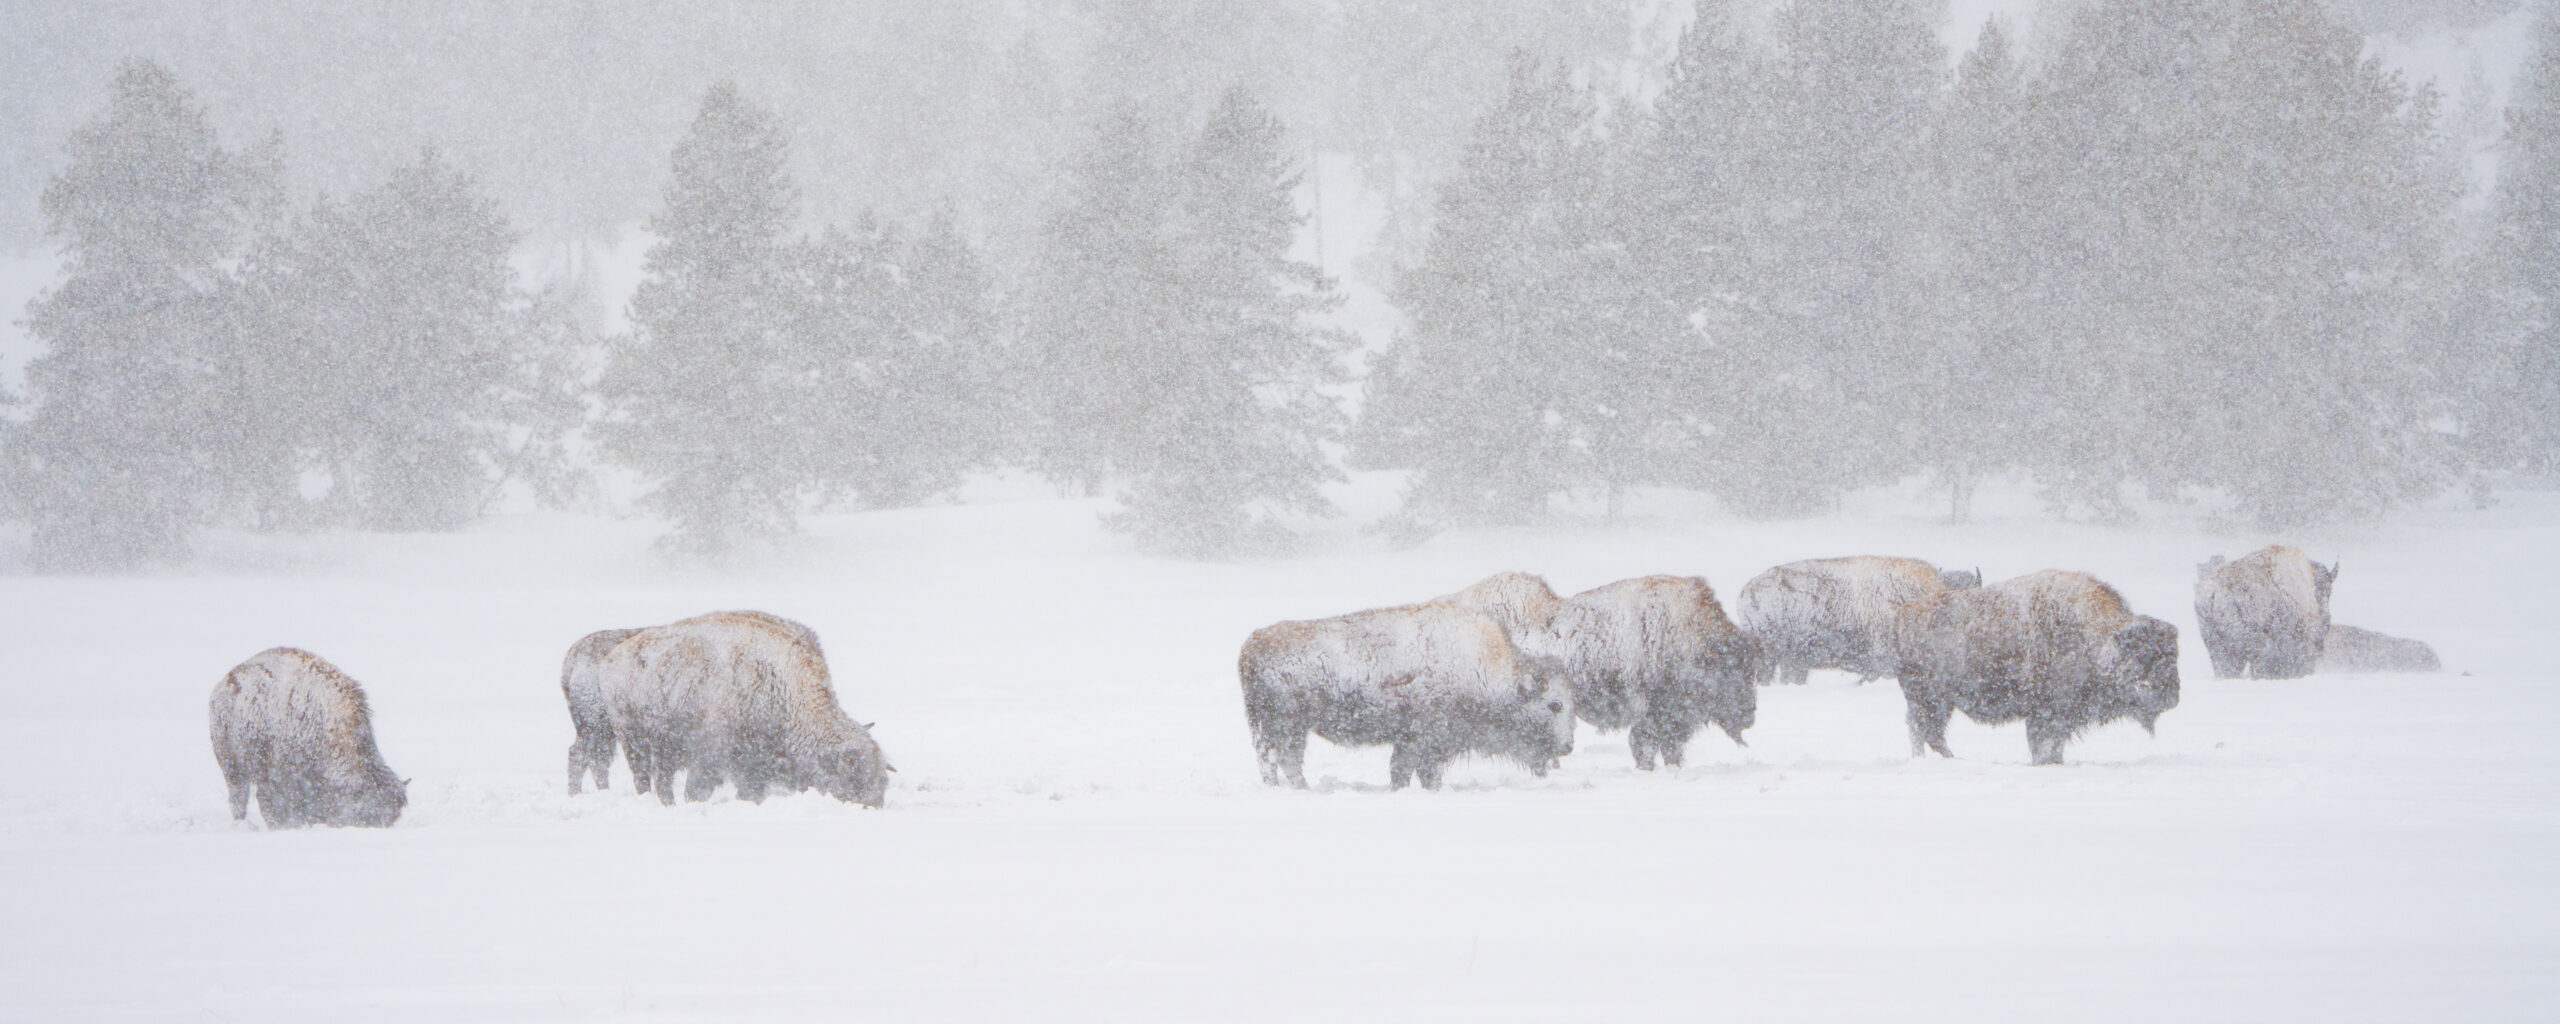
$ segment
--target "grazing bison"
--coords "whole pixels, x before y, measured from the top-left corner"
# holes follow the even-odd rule
[[[1323,620],[1282,622],[1254,632],[1240,651],[1239,672],[1244,704],[1264,782],[1306,788],[1303,766],[1308,733],[1345,745],[1391,744],[1390,781],[1398,789],[1417,777],[1425,788],[1438,789],[1445,763],[1469,752],[1514,758],[1543,777],[1551,760],[1571,751],[1574,726],[1571,688],[1560,663],[1520,651],[1492,619],[1466,608],[1434,603],[1365,611]]]
[[[2321,566],[2290,546],[2270,546],[2232,562],[2217,556],[2199,566],[2194,600],[2200,636],[2209,654],[2216,677],[2294,678],[2310,674],[2317,664],[2330,623],[2329,602],[2337,565]]]
[[[1630,749],[1639,770],[1653,770],[1656,756],[1675,768],[1682,763],[1686,743],[1702,725],[1717,725],[1738,744],[1755,719],[1759,647],[1729,620],[1706,581],[1695,577],[1649,576],[1614,583],[1573,595],[1551,615],[1550,637],[1534,648],[1562,660],[1573,686],[1575,713],[1600,729],[1628,729]]]
[[[572,796],[582,792],[582,780],[591,773],[597,791],[609,788],[610,770],[618,742],[600,692],[600,675],[606,654],[617,644],[641,631],[636,629],[615,629],[594,632],[574,643],[563,660],[561,686],[576,735],[567,755],[567,790]],[[643,773],[634,770],[634,783],[639,792],[647,792],[648,780]]]
[[[622,742],[635,774],[666,803],[674,803],[674,775],[686,773],[685,799],[706,800],[724,780],[735,784],[739,798],[758,803],[775,785],[793,791],[815,788],[841,800],[880,807],[890,766],[865,726],[847,717],[837,703],[822,650],[806,626],[758,612],[720,612],[642,630],[609,646],[597,674],[598,693],[613,732]]]
[[[2086,574],[2047,570],[1979,589],[1946,592],[1919,617],[1898,676],[1905,696],[1914,757],[1927,748],[1951,757],[1943,734],[1952,710],[1989,725],[2025,720],[2033,764],[2059,764],[2066,741],[2089,727],[2124,718],[2136,719],[2149,732],[2160,714],[2178,706],[2177,630],[2163,621],[2129,612],[2117,591]]]
[[[1793,562],[1772,568],[1747,582],[1739,594],[1736,611],[1742,630],[1758,641],[1776,681],[1802,685],[1811,669],[1838,669],[1859,673],[1862,682],[1894,674],[1902,656],[1901,643],[1907,617],[1949,591],[1978,588],[1979,571],[1942,571],[1918,559],[1875,556],[1858,556]]]
[[[310,825],[388,827],[398,819],[406,803],[406,783],[387,767],[373,737],[368,704],[362,687],[324,659],[303,650],[279,647],[262,652],[234,668],[213,690],[209,709],[211,740],[225,782],[235,820],[245,820],[253,791],[266,828],[294,828]]]
[[[2317,669],[2323,673],[2440,672],[2442,668],[2439,658],[2428,644],[2414,639],[2394,637],[2353,626],[2332,624],[2326,633]]]

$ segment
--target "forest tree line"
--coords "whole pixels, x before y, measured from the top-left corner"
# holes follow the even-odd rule
[[[2560,452],[2560,337],[2547,309],[2560,263],[2560,22],[2545,8],[2507,112],[2495,195],[2467,212],[2461,159],[2432,88],[2391,73],[2315,0],[2095,0],[2041,25],[2031,54],[1996,20],[1953,62],[1924,4],[1797,0],[1752,23],[1727,0],[1702,0],[1656,95],[1645,103],[1523,53],[1436,193],[1428,236],[1391,291],[1406,328],[1374,353],[1329,324],[1336,283],[1294,256],[1305,148],[1242,86],[1191,116],[1117,103],[1047,177],[1054,206],[1023,252],[989,252],[954,208],[911,224],[870,217],[809,231],[789,163],[791,127],[732,84],[711,88],[673,152],[628,330],[599,336],[564,288],[525,293],[508,261],[519,238],[485,185],[430,148],[363,191],[296,203],[282,186],[286,139],[225,146],[183,84],[155,63],[129,62],[40,203],[64,267],[24,320],[42,346],[5,428],[6,513],[27,523],[40,567],[107,568],[178,560],[202,527],[448,529],[472,521],[511,480],[548,502],[570,501],[599,462],[637,474],[674,547],[705,553],[792,530],[814,508],[902,506],[949,493],[973,472],[1014,467],[1117,502],[1106,522],[1154,551],[1210,557],[1276,544],[1349,468],[1409,470],[1403,523],[1416,527],[1535,520],[1562,494],[1617,498],[1634,486],[1697,487],[1746,515],[1811,515],[1849,491],[1927,473],[1961,516],[1978,481],[2024,471],[2058,512],[2121,518],[2135,495],[2213,495],[2270,527],[2374,513],[2498,470],[2550,473]]]

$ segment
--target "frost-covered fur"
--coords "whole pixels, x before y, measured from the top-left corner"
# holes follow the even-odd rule
[[[2430,645],[2418,640],[2391,636],[2349,625],[2332,624],[2327,631],[2317,668],[2322,673],[2441,672],[2442,664]]]
[[[1367,611],[1321,620],[1283,622],[1255,631],[1240,651],[1239,672],[1245,708],[1264,782],[1305,788],[1304,755],[1309,732],[1342,745],[1392,744],[1390,782],[1399,789],[1417,777],[1425,788],[1439,788],[1444,764],[1468,752],[1513,758],[1543,776],[1551,760],[1570,752],[1574,727],[1571,688],[1560,663],[1520,651],[1492,619],[1468,609],[1437,602]]]
[[[369,707],[362,687],[322,658],[297,648],[267,649],[233,669],[213,690],[209,710],[211,743],[226,784],[234,820],[245,820],[253,791],[265,826],[274,829],[313,825],[387,827],[396,821],[406,804],[406,782],[391,771],[380,754],[371,729]]]
[[[2311,674],[2318,662],[2330,622],[2329,603],[2337,566],[2319,566],[2297,548],[2273,545],[2231,562],[2217,556],[2199,566],[2194,602],[2200,633],[2217,677],[2293,678]]]
[[[1548,634],[1556,614],[1565,605],[1546,580],[1534,574],[1505,570],[1459,591],[1435,599],[1430,603],[1448,604],[1473,610],[1490,618],[1517,644],[1534,651],[1533,641]]]
[[[837,703],[822,650],[806,626],[758,612],[719,612],[639,631],[609,647],[598,674],[598,691],[613,733],[620,738],[634,773],[667,804],[675,800],[674,775],[685,772],[687,800],[706,800],[724,780],[735,784],[739,798],[758,803],[775,785],[791,791],[815,788],[839,799],[881,807],[890,766],[866,727],[846,716]]]
[[[1981,589],[1946,592],[1921,617],[1900,675],[1915,757],[1926,748],[1951,757],[1943,733],[1953,709],[1988,725],[2025,720],[2034,764],[2059,764],[2066,741],[2088,727],[2132,717],[2150,731],[2160,714],[2178,706],[2177,630],[2161,620],[2131,613],[2116,590],[2083,573],[2047,570]]]
[[[1630,729],[1629,743],[1637,768],[1652,771],[1657,754],[1666,765],[1681,765],[1686,743],[1702,725],[1718,726],[1738,744],[1755,719],[1759,648],[1726,615],[1706,581],[1696,577],[1648,576],[1614,583],[1573,595],[1550,616],[1550,637],[1536,649],[1555,655],[1568,668],[1579,718],[1601,729]]]
[[[1736,615],[1742,630],[1760,643],[1769,670],[1780,683],[1803,684],[1811,669],[1838,669],[1858,673],[1864,681],[1894,674],[1902,656],[1901,646],[1910,615],[1927,607],[1948,590],[1979,587],[1979,572],[1942,571],[1918,559],[1878,556],[1855,556],[1798,561],[1774,567],[1747,582],[1738,596]]]
[[[567,758],[567,784],[570,795],[582,793],[582,780],[591,773],[596,790],[609,789],[610,769],[616,750],[617,738],[601,697],[599,679],[605,655],[617,644],[641,631],[634,629],[617,629],[594,632],[574,643],[564,658],[560,683],[576,734]],[[647,780],[635,774],[635,785],[645,793]]]

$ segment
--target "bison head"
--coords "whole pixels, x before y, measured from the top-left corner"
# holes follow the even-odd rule
[[[811,786],[836,799],[872,808],[884,806],[888,772],[894,770],[876,742],[862,725],[848,723],[848,728],[841,741],[817,752],[809,760],[807,775]]]
[[[1526,677],[1519,693],[1518,719],[1525,747],[1523,760],[1536,765],[1571,753],[1576,725],[1569,666],[1560,659],[1543,655],[1524,655]]]
[[[2138,720],[2148,732],[2153,729],[2159,715],[2178,706],[2180,693],[2176,627],[2158,619],[2142,615],[2133,623],[2118,630],[2112,638],[2114,656],[2107,681],[2109,694],[2119,711]]]
[[[385,774],[353,782],[331,783],[330,811],[323,817],[328,825],[340,827],[388,827],[394,824],[406,806],[406,780]]]

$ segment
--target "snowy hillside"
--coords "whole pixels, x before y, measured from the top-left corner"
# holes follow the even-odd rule
[[[459,535],[210,536],[196,571],[164,578],[0,578],[12,665],[0,695],[0,873],[0,1020],[1110,1020],[1999,1020],[2538,1020],[2560,1007],[2560,686],[2544,584],[2560,571],[2560,499],[2522,493],[2489,510],[2415,510],[2392,524],[2290,539],[2341,563],[2336,619],[2434,642],[2447,674],[2217,682],[2193,638],[2193,565],[2268,541],[2171,524],[2117,530],[2012,516],[1952,527],[1885,501],[1806,523],[1734,521],[1675,494],[1646,494],[1621,525],[1449,533],[1399,551],[1357,530],[1392,503],[1392,481],[1366,477],[1344,502],[1360,512],[1298,560],[1220,564],[1147,559],[1096,525],[1094,503],[1039,499],[822,518],[770,563],[715,576],[666,570],[648,551],[653,525],[544,515],[493,518]],[[1567,591],[1647,572],[1703,573],[1727,596],[1763,567],[1792,558],[1869,551],[1918,555],[2003,578],[2050,565],[2093,570],[2182,631],[2185,699],[2152,737],[2121,723],[2085,736],[2062,768],[2029,768],[2022,729],[1956,724],[1953,761],[1908,759],[1898,690],[1819,672],[1810,686],[1767,690],[1747,749],[1704,734],[1681,771],[1635,773],[1622,736],[1583,732],[1561,771],[1541,780],[1505,763],[1462,762],[1444,792],[1385,791],[1385,752],[1311,745],[1308,793],[1260,786],[1239,709],[1232,659],[1252,627],[1444,593],[1500,568],[1537,570]],[[807,621],[824,637],[847,710],[875,727],[899,772],[881,812],[810,796],[665,808],[628,790],[564,796],[560,652],[586,631],[741,606]],[[410,809],[394,829],[266,833],[230,822],[205,735],[205,695],[228,667],[280,643],[318,650],[369,687],[384,756],[412,781]]]

